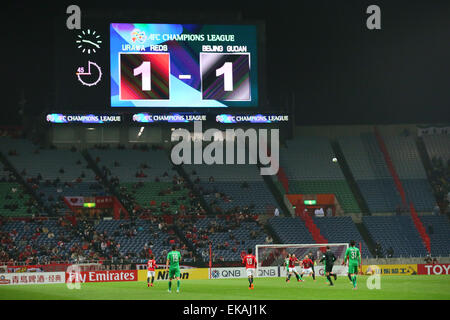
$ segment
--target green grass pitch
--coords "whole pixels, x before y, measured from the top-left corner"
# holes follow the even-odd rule
[[[0,286],[0,300],[7,300],[33,299],[50,300],[54,299],[61,300],[69,299],[100,300],[118,299],[133,300],[140,300],[144,299],[157,300],[254,300],[262,299],[267,300],[309,300],[332,300],[376,300],[380,299],[391,300],[425,299],[438,300],[450,300],[450,276],[421,276],[415,275],[413,276],[387,276],[381,277],[381,289],[369,290],[366,285],[367,276],[358,276],[358,290],[352,290],[352,286],[347,277],[339,277],[334,287],[327,286],[325,277],[317,277],[316,282],[309,277],[302,283],[293,280],[286,284],[284,278],[256,278],[254,282],[254,290],[248,290],[248,279],[192,280],[181,281],[181,293],[175,293],[176,283],[174,280],[172,293],[167,293],[168,287],[167,281],[156,281],[154,287],[148,288],[146,282],[129,282],[91,283],[81,284],[81,289],[75,289],[69,290],[65,284]]]

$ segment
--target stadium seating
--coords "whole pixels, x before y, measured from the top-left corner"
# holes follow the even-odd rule
[[[363,223],[368,230],[373,240],[381,245],[384,252],[392,247],[394,251],[393,257],[419,257],[427,255],[427,251],[413,222],[411,216],[363,216]]]
[[[426,179],[426,173],[424,168],[413,137],[409,136],[383,136],[383,139],[387,148],[398,175],[401,180],[406,179]]]
[[[401,199],[388,169],[386,165],[382,154],[378,146],[375,136],[371,133],[363,133],[359,136],[343,137],[339,138],[338,140],[349,167],[360,190],[371,212],[394,212],[397,207],[401,204]]]
[[[111,176],[118,177],[120,182],[153,182],[157,176],[161,181],[170,182],[174,173],[167,154],[164,150],[143,148],[135,149],[112,149],[90,149],[89,152],[92,157],[97,163],[100,168],[104,166],[111,171]],[[146,176],[137,177],[136,173],[141,171]],[[167,176],[163,175],[167,172]]]
[[[136,183],[125,183],[121,184],[121,187],[124,187],[127,191],[133,195],[136,201],[141,207],[146,208],[152,206],[152,202],[154,202],[154,206],[158,206],[164,202],[170,204],[176,204],[171,207],[170,213],[176,213],[178,207],[182,204],[186,206],[190,204],[189,203],[188,194],[189,190],[185,188],[178,190],[173,190],[174,184],[167,182],[144,182],[141,187],[136,187]],[[166,193],[165,192],[163,196],[160,192],[168,189],[172,190],[170,193]]]
[[[180,184],[178,191],[173,182],[173,177],[178,175],[171,164],[167,154],[164,150],[143,148],[135,149],[91,149],[89,152],[99,168],[108,174],[109,178],[118,179],[120,188],[126,193],[132,196],[135,202],[143,208],[148,208],[152,206],[160,206],[162,202],[169,204],[168,213],[175,214],[180,205],[187,205],[189,202],[188,196],[189,190],[184,185]],[[157,214],[158,210],[153,213]]]
[[[213,206],[216,213],[227,212],[237,207],[242,208],[248,207],[249,212],[259,214],[273,211],[277,204],[276,200],[266,185],[256,165],[234,165],[184,165],[185,170],[190,176],[191,180],[195,182],[195,185],[204,197],[207,202]],[[216,198],[215,192],[224,194],[227,199],[220,198]]]
[[[427,176],[418,151],[414,138],[410,136],[383,136],[384,140],[394,166],[401,181],[408,202],[412,201],[417,211],[431,212],[436,204],[430,184],[427,179]]]
[[[450,248],[450,225],[448,217],[444,216],[437,216],[427,215],[425,216],[420,216],[420,219],[426,229],[431,241],[431,256],[448,256]]]
[[[406,196],[408,203],[411,202],[414,204],[416,211],[421,212],[431,212],[436,204],[436,202],[430,183],[425,179],[402,179],[402,185],[405,191]]]
[[[385,163],[383,155],[378,146],[375,136],[371,133],[364,133],[359,136],[339,138],[339,142],[347,162],[360,190],[368,205],[370,211],[375,213],[382,212],[394,212],[402,203],[400,195]],[[405,191],[407,201],[413,203],[417,211],[431,211],[435,204],[435,202],[430,185],[426,179],[426,175],[415,144],[413,138],[409,137],[394,136],[385,138],[386,144]]]
[[[372,257],[367,245],[356,227],[351,217],[347,216],[342,216],[340,217],[317,217],[313,218],[314,222],[319,228],[323,236],[331,243],[348,243],[353,239],[357,244],[362,243],[362,251],[361,253],[362,257]]]
[[[441,158],[443,161],[445,163],[450,160],[450,135],[439,134],[441,135],[424,135],[422,138],[424,143],[426,147],[427,152],[430,158],[430,159],[437,158]]]
[[[70,150],[48,149],[37,146],[28,140],[22,139],[14,139],[2,137],[1,142],[3,143],[1,150],[15,168],[32,187],[43,202],[58,211],[62,212],[67,209],[63,202],[61,197],[68,196],[88,196],[103,195],[107,194],[102,185],[97,182],[95,173],[88,165],[82,154],[74,150]],[[10,152],[15,149],[15,153]]]
[[[93,229],[100,234],[105,232],[114,239],[115,244],[120,244],[120,256],[127,257],[131,261],[145,263],[147,260],[140,255],[146,244],[152,251],[159,263],[165,263],[165,257],[171,246],[169,240],[173,239],[178,243],[180,243],[179,239],[172,233],[159,230],[157,222],[153,222],[146,220],[136,220],[132,226],[130,220],[101,220]],[[41,245],[50,250],[57,247],[62,261],[74,261],[71,257],[71,248],[76,245],[80,247],[84,244],[84,240],[78,235],[72,233],[73,227],[67,228],[60,226],[56,220],[46,220],[39,222],[11,221],[5,223],[0,229],[0,231],[9,233],[14,230],[17,231],[14,242],[17,246],[18,252],[24,251],[27,245],[38,251],[40,259],[51,256],[41,249]],[[90,249],[82,250],[85,259],[88,259],[92,248],[96,248],[91,246]],[[130,237],[127,233],[128,228],[136,229],[136,234]],[[67,239],[62,246],[58,245],[62,234]],[[41,228],[40,234],[36,234],[36,228]],[[51,232],[55,235],[53,238],[47,237]],[[192,261],[189,257],[184,259],[187,262]],[[43,232],[44,228],[48,228],[48,232]],[[79,229],[84,233],[86,228]],[[98,246],[96,251],[100,250]]]
[[[267,235],[262,228],[258,224],[256,221],[241,221],[238,227],[231,227],[229,221],[219,216],[220,217],[208,217],[197,220],[195,224],[198,230],[207,229],[214,222],[223,226],[228,230],[221,232],[216,232],[208,234],[208,241],[212,241],[212,249],[213,247],[216,260],[221,257],[226,261],[242,261],[241,252],[246,252],[248,248],[253,248],[258,244],[263,244]],[[209,261],[209,251],[205,248],[197,248],[197,252],[202,256],[204,261]],[[224,244],[228,242],[230,247],[220,249],[216,248],[218,244]],[[256,236],[252,239],[250,235],[253,230]],[[229,237],[231,233],[235,237],[233,238]],[[237,250],[233,250],[234,247]]]
[[[307,228],[304,223],[300,218],[282,217],[273,217],[268,220],[269,224],[283,244],[314,244],[315,242],[312,237],[311,234]]]
[[[328,139],[321,137],[296,137],[295,139],[287,141],[287,148],[280,149],[280,165],[284,169],[289,180],[289,193],[294,194],[299,194],[330,193],[336,196],[344,211],[350,213],[359,213],[360,209],[353,194],[350,189],[340,168],[339,164],[331,161],[334,156],[334,154]]]
[[[171,249],[170,239],[177,239],[173,232],[170,233],[159,230],[158,223],[153,223],[147,220],[136,220],[135,223],[136,235],[131,237],[122,232],[121,231],[121,224],[129,224],[130,220],[113,220],[109,221],[101,221],[96,227],[97,232],[103,232],[105,231],[109,234],[119,233],[119,235],[115,236],[115,240],[120,246],[120,253],[124,255],[132,255],[137,256],[143,249],[146,244],[152,251],[157,261],[165,260],[166,255]],[[179,240],[175,241],[180,243]],[[146,262],[144,259],[142,262]]]
[[[27,245],[31,244],[36,248],[42,245],[46,245],[52,248],[56,246],[58,241],[58,237],[50,238],[48,237],[48,233],[50,233],[59,234],[60,232],[64,233],[63,228],[57,225],[57,220],[48,220],[40,222],[29,222],[14,220],[5,223],[0,229],[3,232],[10,232],[15,231],[18,233],[15,237],[15,244],[19,252],[23,251]],[[38,227],[45,228],[49,229],[47,234],[42,232],[33,242],[31,238],[35,233]],[[68,251],[69,247],[67,247],[62,251]],[[75,242],[75,238],[74,240],[71,242]]]
[[[334,154],[328,139],[321,137],[296,137],[292,140],[288,140],[286,149],[283,148],[280,152],[280,164],[285,169],[286,173],[290,180],[341,180],[345,179],[343,174],[338,164],[331,161],[334,156]]]
[[[1,202],[0,211],[0,215],[5,216],[29,216],[38,213],[37,208],[32,208],[31,202],[31,196],[23,191],[23,187],[19,183],[0,182],[0,196]]]

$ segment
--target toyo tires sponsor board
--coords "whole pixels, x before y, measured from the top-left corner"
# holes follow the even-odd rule
[[[450,273],[450,264],[418,264],[417,266],[418,274],[421,275],[449,275]]]
[[[65,277],[66,283],[73,283],[80,282],[78,283],[99,282],[118,282],[133,281],[137,281],[137,270],[112,270],[108,271],[100,271],[74,272],[66,272]]]
[[[0,286],[7,285],[19,285],[42,284],[50,284],[65,283],[65,272],[33,272],[31,273],[10,273],[0,274]]]
[[[245,267],[232,267],[230,268],[212,268],[211,271],[210,279],[220,279],[241,278],[247,278],[247,273]],[[279,272],[278,267],[260,267],[257,269],[257,273],[256,277],[279,277]]]

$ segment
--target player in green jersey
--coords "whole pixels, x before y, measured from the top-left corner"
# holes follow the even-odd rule
[[[361,264],[361,258],[360,251],[359,249],[355,247],[355,241],[351,240],[353,241],[350,241],[350,247],[346,250],[343,264],[345,264],[347,258],[349,262],[348,267],[348,272],[350,275],[353,285],[353,289],[357,289],[357,283],[356,276],[358,272],[359,267]]]
[[[179,293],[180,285],[180,277],[181,273],[179,264],[181,260],[181,254],[180,252],[176,250],[176,246],[174,244],[172,247],[172,251],[169,252],[167,256],[166,267],[166,271],[170,272],[169,273],[169,277],[168,292],[171,292],[172,282],[172,281],[175,277],[177,281],[177,293]],[[170,269],[169,267],[170,264]]]
[[[288,254],[284,260],[284,264],[286,268],[286,281],[287,281],[289,274],[289,260],[291,256],[291,254]]]

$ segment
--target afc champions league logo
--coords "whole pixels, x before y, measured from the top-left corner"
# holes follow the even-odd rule
[[[147,38],[145,32],[138,29],[134,29],[131,33],[131,41],[134,43],[138,42],[139,43],[143,44]]]

